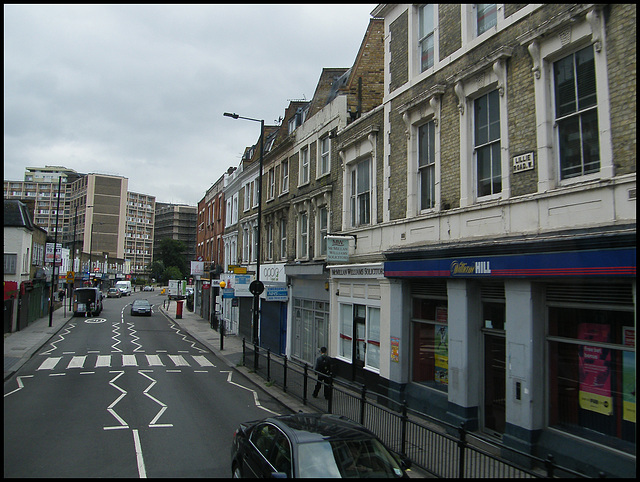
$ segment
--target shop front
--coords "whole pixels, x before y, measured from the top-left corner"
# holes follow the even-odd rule
[[[410,295],[409,323],[410,342],[404,346],[410,361],[404,390],[409,405],[457,425],[464,421],[466,427],[500,439],[506,445],[528,453],[554,453],[557,462],[585,470],[584,460],[594,461],[592,469],[621,474],[635,472],[635,354],[636,272],[635,241],[617,239],[615,243],[595,242],[582,243],[593,249],[545,251],[543,245],[512,247],[504,255],[496,248],[491,255],[451,257],[387,261],[384,265],[385,277],[403,282]],[[554,247],[576,247],[574,242]]]
[[[305,362],[313,366],[322,346],[329,347],[329,328],[330,300],[328,276],[324,263],[310,263],[306,264],[286,264],[285,273],[291,285],[290,291],[291,295],[289,306],[291,312],[290,317],[290,329],[287,335],[287,354],[300,361]],[[333,357],[335,353],[328,353]]]

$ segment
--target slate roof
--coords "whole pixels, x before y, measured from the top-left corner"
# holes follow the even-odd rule
[[[23,227],[33,231],[34,225],[27,208],[25,204],[18,200],[9,200],[5,199],[3,203],[4,205],[4,227]]]

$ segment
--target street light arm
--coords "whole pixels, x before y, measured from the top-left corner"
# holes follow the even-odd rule
[[[235,113],[232,113],[226,112],[222,114],[224,115],[222,116],[230,117],[234,119],[241,119],[253,121],[258,122],[264,122],[263,120],[259,119],[250,118],[241,116]]]

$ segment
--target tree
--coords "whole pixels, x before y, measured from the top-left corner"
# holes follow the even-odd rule
[[[171,279],[184,279],[184,277],[179,269],[175,266],[171,266],[164,270],[162,277],[164,281],[167,282]]]
[[[167,282],[163,278],[163,274],[166,268],[163,261],[155,261],[150,265],[149,270],[151,273],[151,277],[156,279],[159,282]]]
[[[183,241],[166,238],[161,240],[159,247],[159,261],[161,261],[167,269],[171,267],[177,267],[181,274],[177,279],[182,279],[188,275],[190,271],[185,256],[187,250],[187,246]],[[173,280],[177,278],[169,278]]]

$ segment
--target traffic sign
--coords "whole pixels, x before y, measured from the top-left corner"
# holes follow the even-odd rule
[[[75,280],[75,272],[73,271],[67,271],[66,278],[67,283],[73,283]]]

